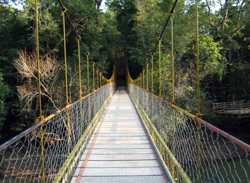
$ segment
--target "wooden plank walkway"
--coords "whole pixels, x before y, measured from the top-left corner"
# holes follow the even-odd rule
[[[81,182],[88,183],[143,183],[159,183],[168,182],[164,172],[160,165],[152,146],[133,104],[129,96],[125,90],[125,88],[119,88],[112,98],[110,103],[107,109],[88,146],[78,165],[71,183],[77,183]]]

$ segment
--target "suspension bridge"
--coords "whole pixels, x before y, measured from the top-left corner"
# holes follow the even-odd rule
[[[40,111],[39,122],[0,146],[0,181],[4,183],[11,182],[89,182],[101,183],[108,182],[188,182],[215,182],[250,182],[250,146],[220,129],[201,119],[199,97],[199,83],[198,8],[196,9],[197,19],[197,114],[193,115],[177,106],[174,97],[174,70],[173,39],[172,40],[172,73],[173,87],[172,92],[173,100],[170,102],[161,97],[161,38],[170,19],[171,22],[171,34],[173,38],[173,15],[177,0],[175,2],[149,61],[137,79],[132,79],[129,70],[127,57],[125,57],[125,70],[126,86],[117,88],[117,65],[115,61],[112,77],[108,79],[104,77],[101,71],[97,68],[83,44],[80,36],[71,21],[66,9],[60,0],[59,1],[62,8],[63,22],[65,69],[66,101],[66,107],[47,117],[42,116],[41,88],[39,87],[39,101]],[[67,63],[65,25],[66,16],[77,36],[79,63],[79,100],[73,103],[69,103],[67,81]],[[85,49],[87,64],[87,95],[82,96],[81,65],[80,49],[81,45]],[[38,17],[38,8],[36,0],[36,33],[38,84],[40,86]],[[154,64],[153,60],[157,47],[159,55],[158,78],[154,77],[153,72]],[[154,82],[157,78],[159,82],[159,95],[154,94]],[[92,62],[92,78],[90,78],[90,66]]]

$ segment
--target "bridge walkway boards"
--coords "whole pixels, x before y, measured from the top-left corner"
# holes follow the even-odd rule
[[[111,100],[111,101],[100,123],[92,137],[78,165],[71,183],[113,183],[159,183],[168,182],[150,142],[141,121],[131,100],[124,88],[118,88]]]

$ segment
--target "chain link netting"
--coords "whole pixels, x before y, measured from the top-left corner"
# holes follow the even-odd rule
[[[143,119],[148,119],[153,126],[147,125],[156,145],[173,177],[176,182],[202,182],[206,183],[231,182],[250,182],[250,157],[249,153],[250,149],[248,145],[206,122],[160,98],[142,88],[130,83],[128,83],[128,89],[130,94],[137,104],[137,108],[140,108]],[[155,128],[156,132],[151,129]],[[156,137],[158,133],[160,137]]]
[[[97,122],[101,116],[108,101],[115,89],[115,85],[113,82],[112,84],[108,84],[98,90],[93,92],[86,97],[68,106],[56,114],[49,117],[33,126],[0,146],[0,181],[5,183],[10,182],[12,183],[17,182],[52,182],[59,171],[71,154],[76,145],[85,133],[84,142],[86,142],[91,135],[86,135],[86,131],[93,122],[95,120]],[[78,149],[84,151],[84,146]],[[69,180],[70,176],[71,175],[67,175]],[[94,129],[94,125],[90,127]]]

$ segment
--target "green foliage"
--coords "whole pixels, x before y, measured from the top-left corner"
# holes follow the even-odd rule
[[[0,73],[0,92],[1,90],[0,95],[0,129],[1,131],[4,121],[5,121],[8,109],[8,106],[6,106],[6,101],[5,101],[8,96],[9,96],[10,90],[7,84],[4,82],[3,77],[1,71]],[[0,137],[1,139],[1,134]]]
[[[117,51],[128,51],[129,68],[133,78],[137,78],[142,69],[146,69],[145,63],[150,61],[150,53],[154,48],[174,1],[142,0],[107,0],[109,8],[105,13],[100,11],[93,0],[76,0],[63,2],[72,21],[81,36],[82,40],[92,59],[105,76],[110,77],[113,68],[114,56]],[[212,11],[212,4],[207,4],[201,0],[199,4],[199,14],[200,74],[202,106],[209,110],[212,102],[217,101],[226,101],[243,99],[250,100],[250,83],[249,66],[250,54],[248,46],[250,45],[249,7],[249,0],[237,3],[229,1],[216,11]],[[25,50],[29,56],[33,55],[35,60],[35,10],[35,0],[23,0],[24,8],[21,10],[17,10],[10,6],[8,0],[0,4],[0,48],[0,61],[1,76],[0,85],[3,91],[1,100],[4,104],[1,109],[0,127],[14,131],[21,131],[32,124],[38,113],[37,108],[35,78],[31,79],[34,85],[33,90],[35,96],[30,102],[30,107],[25,107],[26,102],[17,100],[20,95],[20,87],[27,83],[28,78],[21,78],[13,64],[16,59],[20,58],[18,51]],[[190,1],[179,1],[176,7],[174,17],[174,49],[175,71],[175,93],[177,105],[195,113],[196,105],[196,40],[195,1]],[[64,61],[61,8],[56,0],[39,0],[39,26],[40,48],[41,58],[51,54],[61,69],[57,70],[55,80],[50,79],[41,81],[50,90],[46,91],[43,87],[43,91],[47,96],[43,98],[43,107],[44,113],[49,114],[56,108],[50,106],[51,100],[60,108],[64,106],[65,90],[63,65]],[[78,50],[75,35],[68,21],[66,21],[66,29],[69,87],[70,98],[71,102],[75,101],[78,97],[79,86],[78,81]],[[171,102],[172,99],[172,81],[171,44],[170,23],[166,29],[162,39],[162,96]],[[87,80],[86,73],[86,58],[83,48],[81,48],[83,94],[87,89],[86,84]],[[157,95],[159,86],[158,61],[158,51],[154,57],[154,91]],[[8,111],[6,106],[14,106]],[[92,78],[92,70],[90,70],[90,78]],[[124,55],[117,59],[123,60]],[[37,72],[34,70],[34,77]],[[151,83],[151,76],[148,82]]]
[[[225,63],[226,58],[222,55],[221,51],[224,47],[221,47],[219,42],[215,42],[212,36],[210,35],[203,34],[199,36],[199,41],[200,61],[201,77],[205,77],[207,74],[210,75],[217,75],[220,79],[220,81],[225,74],[226,68],[226,61]],[[184,57],[189,58],[189,61],[194,62],[196,61],[196,47],[195,47],[191,45],[195,45],[195,41],[191,42],[188,48],[188,50],[185,54]]]
[[[9,129],[6,131],[21,131],[33,124],[38,114],[37,105],[37,96],[36,79],[37,73],[35,63],[35,10],[35,0],[24,0],[24,10],[17,10],[9,6],[7,1],[5,4],[0,4],[1,23],[0,32],[0,59],[1,63],[0,68],[4,75],[4,79],[9,85],[9,95],[5,92],[6,95],[3,101],[8,98],[8,106],[12,106],[11,110],[0,109],[3,114],[0,123],[4,125],[4,129]],[[95,4],[92,0],[82,1],[78,0],[76,1],[68,1],[64,2],[73,23],[79,32],[87,49],[91,54],[91,58],[95,61],[98,67],[104,74],[109,75],[108,70],[112,56],[116,49],[115,42],[119,39],[114,39],[117,31],[111,14],[105,14],[96,9]],[[63,52],[62,23],[61,11],[58,2],[50,0],[48,1],[41,0],[39,3],[39,29],[40,51],[41,57],[44,58],[49,55],[57,60],[57,64],[61,67],[64,62]],[[60,108],[64,107],[65,89],[63,70],[56,71],[52,69],[47,73],[42,76],[42,91],[44,94],[42,98],[43,104],[43,112],[47,115],[55,111],[55,105]],[[67,19],[66,22],[67,44],[67,53],[68,61],[70,100],[72,102],[78,99],[78,65],[77,44],[75,36]],[[22,76],[13,63],[17,59],[21,59],[17,52],[21,50],[25,50],[26,54],[30,56],[34,60],[30,62],[32,66],[30,74],[34,76],[30,78]],[[82,65],[83,69],[82,73],[83,89],[85,94],[86,89],[86,58],[83,49],[81,49],[82,57]],[[20,91],[34,94],[29,102],[19,101],[18,98],[22,99]],[[52,72],[55,74],[55,78],[49,78]],[[32,85],[27,85],[27,83],[32,83]],[[46,65],[46,58],[44,62]],[[2,120],[6,117],[5,121]]]

